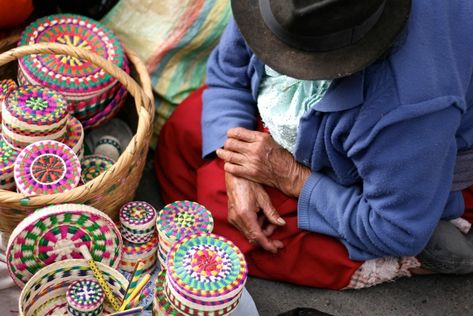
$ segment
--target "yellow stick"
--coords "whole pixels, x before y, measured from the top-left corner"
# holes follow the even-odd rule
[[[151,276],[150,274],[146,274],[133,291],[131,295],[124,301],[119,310],[121,311],[125,310],[126,306],[138,295],[142,292],[141,291],[147,283],[150,280]]]
[[[84,258],[88,261],[89,266],[104,292],[107,298],[115,311],[119,311],[120,305],[116,299],[106,280],[104,278],[101,271],[100,271],[92,257],[88,249],[85,245],[81,245],[80,250]]]

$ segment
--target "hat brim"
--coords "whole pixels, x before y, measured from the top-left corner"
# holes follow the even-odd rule
[[[335,50],[320,52],[312,52],[300,50],[289,46],[278,39],[266,26],[260,12],[259,1],[251,0],[232,0],[231,4],[234,18],[244,39],[259,59],[275,70],[286,75],[299,79],[309,80],[334,79],[350,75],[359,71],[374,62],[388,50],[404,27],[409,15],[411,7],[411,0],[387,0],[384,11],[376,25],[360,40],[354,44]]]

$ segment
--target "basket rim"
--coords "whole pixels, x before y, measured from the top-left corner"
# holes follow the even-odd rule
[[[128,145],[111,168],[94,179],[69,191],[47,195],[34,195],[30,196],[20,193],[0,189],[0,203],[13,207],[43,207],[50,204],[72,203],[84,195],[97,189],[107,183],[115,172],[122,168],[126,168],[133,164],[132,158],[136,150],[148,145],[155,113],[154,108],[154,100],[151,85],[151,80],[144,64],[138,56],[131,50],[125,47],[125,52],[130,62],[135,67],[141,86],[133,78],[124,71],[109,61],[90,51],[72,46],[56,43],[40,43],[29,45],[19,46],[0,54],[0,67],[24,56],[32,54],[61,54],[88,60],[108,73],[126,87],[127,91],[133,96],[138,117],[138,122],[136,132]],[[13,36],[5,40],[13,42]]]

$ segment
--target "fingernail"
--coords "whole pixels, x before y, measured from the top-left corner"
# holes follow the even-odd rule
[[[285,225],[286,223],[286,221],[282,218],[280,216],[277,220],[277,222],[281,225]]]

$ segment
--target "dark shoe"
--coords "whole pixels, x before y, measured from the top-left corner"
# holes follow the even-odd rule
[[[458,230],[453,224],[447,221],[440,221],[426,247],[417,257],[421,264],[421,268],[429,270],[433,272],[447,274],[466,274],[473,273],[473,233],[465,235]]]
[[[299,308],[294,309],[284,313],[277,315],[280,316],[331,316],[331,314],[328,314],[312,308],[303,308],[299,307]]]

